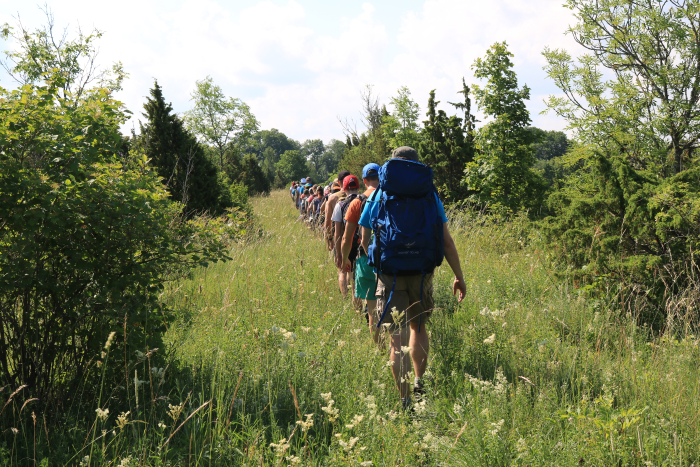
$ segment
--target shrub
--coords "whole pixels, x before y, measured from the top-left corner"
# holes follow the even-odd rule
[[[181,206],[170,200],[155,171],[148,166],[145,156],[131,155],[127,164],[119,163],[117,153],[122,139],[118,129],[125,115],[106,90],[94,90],[76,103],[58,98],[55,85],[27,86],[12,92],[3,91],[0,106],[0,271],[0,385],[27,384],[38,398],[66,393],[99,354],[109,333],[130,326],[129,341],[152,349],[170,316],[156,300],[165,280],[189,266],[225,258],[223,234],[238,226],[233,222],[221,220],[202,223],[185,222],[180,218]]]

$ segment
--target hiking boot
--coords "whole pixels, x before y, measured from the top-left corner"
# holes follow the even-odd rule
[[[405,411],[413,412],[413,402],[411,398],[407,397],[408,398],[403,398],[401,399],[402,405],[402,411],[407,412]]]
[[[422,400],[425,395],[426,392],[422,382],[418,379],[416,377],[416,381],[414,383],[413,393],[416,400]]]

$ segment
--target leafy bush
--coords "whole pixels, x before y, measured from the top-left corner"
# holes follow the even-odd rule
[[[170,200],[155,171],[148,166],[145,156],[133,155],[125,166],[116,157],[122,139],[118,129],[125,115],[106,90],[95,90],[72,102],[57,97],[57,88],[52,82],[46,86],[27,85],[11,93],[1,89],[0,116],[0,297],[0,386],[27,384],[37,397],[66,394],[72,383],[79,380],[103,346],[110,332],[129,328],[129,342],[152,348],[158,344],[159,336],[170,316],[156,300],[165,280],[185,267],[225,258],[225,240],[222,236],[239,225],[222,219],[201,223],[183,222],[180,205]]]

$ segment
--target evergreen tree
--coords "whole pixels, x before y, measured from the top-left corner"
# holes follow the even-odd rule
[[[270,183],[267,176],[259,165],[256,157],[252,154],[248,154],[241,160],[241,170],[237,180],[238,181],[245,184],[250,195],[269,193],[270,189]]]
[[[186,213],[190,215],[207,211],[213,214],[220,214],[227,207],[225,200],[222,205],[222,191],[229,189],[220,185],[216,167],[205,155],[203,149],[194,136],[186,130],[181,119],[172,112],[172,106],[165,102],[161,88],[156,81],[144,106],[146,123],[140,125],[141,134],[138,138],[138,144],[154,166],[173,199],[184,204]]]
[[[453,116],[448,117],[444,111],[436,108],[439,101],[435,101],[435,90],[431,91],[426,115],[429,119],[424,122],[424,129],[422,133],[422,140],[417,148],[421,161],[433,168],[435,184],[442,196],[451,201],[458,201],[466,198],[469,194],[468,188],[461,183],[466,165],[474,159],[476,149],[475,144],[474,127],[475,119],[471,112],[471,101],[469,95],[470,90],[463,79],[463,90],[459,92],[464,95],[464,103],[449,103],[457,108],[464,111],[464,118]]]

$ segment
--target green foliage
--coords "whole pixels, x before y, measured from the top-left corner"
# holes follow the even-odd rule
[[[196,82],[196,88],[191,97],[195,107],[185,113],[185,120],[187,127],[205,143],[214,147],[217,153],[220,165],[220,170],[224,170],[225,155],[230,145],[245,144],[250,137],[258,130],[259,124],[248,105],[239,99],[226,96],[220,86],[214,84],[212,78],[208,76],[204,79]]]
[[[665,176],[676,174],[685,168],[699,144],[700,115],[697,111],[700,100],[700,40],[697,33],[700,28],[700,4],[697,0],[665,2],[661,1],[633,2],[622,0],[568,0],[565,5],[572,10],[578,21],[568,32],[589,54],[580,56],[577,64],[565,50],[545,49],[546,71],[564,93],[562,97],[550,97],[547,103],[550,109],[565,118],[570,128],[582,143],[595,145],[605,152],[619,152],[637,169],[644,169]],[[601,68],[613,75],[613,79],[605,80]]]
[[[299,180],[306,177],[308,174],[308,168],[306,160],[298,150],[288,150],[283,153],[280,160],[276,165],[276,170],[275,187],[281,187],[286,185],[293,180]]]
[[[252,200],[264,234],[231,246],[232,261],[199,269],[192,277],[166,286],[161,301],[179,313],[166,334],[167,354],[112,351],[108,358],[122,361],[121,378],[106,378],[102,409],[110,409],[105,419],[96,418],[97,398],[76,390],[76,402],[45,421],[24,390],[9,400],[16,387],[0,389],[3,426],[19,429],[17,436],[9,428],[0,432],[0,463],[16,465],[49,458],[51,465],[91,464],[252,466],[271,465],[355,466],[370,463],[376,466],[487,466],[651,465],[688,466],[698,462],[700,391],[699,379],[700,340],[690,333],[657,337],[628,317],[613,314],[605,304],[557,277],[537,233],[523,214],[503,223],[472,210],[449,212],[450,226],[464,265],[469,295],[458,305],[451,293],[452,274],[446,264],[436,270],[433,281],[436,309],[425,329],[430,335],[430,356],[424,381],[428,396],[410,414],[402,413],[387,362],[389,350],[373,344],[365,320],[337,291],[337,272],[324,247],[298,219],[285,189]],[[134,384],[134,376],[148,384]],[[37,410],[35,426],[30,412]]]
[[[203,148],[185,127],[181,119],[173,113],[171,105],[165,102],[161,88],[156,81],[144,106],[146,123],[140,125],[140,135],[136,138],[136,148],[145,154],[156,168],[158,174],[174,200],[182,202],[188,216],[209,212],[218,216],[231,206],[221,194],[227,192],[228,185],[221,185],[217,168],[210,159],[206,157]]]
[[[403,146],[407,146],[417,148],[421,140],[420,129],[418,123],[420,106],[411,98],[409,87],[403,86],[399,88],[395,97],[390,98],[390,103],[393,108],[392,112],[384,118],[383,128],[388,145],[391,150]]]
[[[307,159],[310,168],[312,168],[318,174],[320,169],[322,168],[322,157],[325,151],[325,148],[322,140],[318,139],[306,140],[302,145],[300,151],[302,155]]]
[[[477,131],[477,142],[480,149],[474,161],[467,164],[464,180],[469,189],[477,193],[471,197],[480,204],[489,204],[492,209],[514,212],[525,209],[533,210],[539,207],[544,189],[544,183],[540,176],[531,168],[534,162],[532,147],[533,135],[528,129],[530,118],[525,102],[530,96],[530,90],[526,85],[519,89],[507,44],[503,42],[492,45],[487,52],[486,57],[477,59],[473,66],[476,78],[487,79],[486,87],[474,86],[474,92],[478,106],[492,120]]]
[[[533,133],[533,141],[532,145],[534,156],[537,161],[548,161],[552,159],[564,156],[570,148],[572,144],[569,140],[564,132],[560,131],[548,131],[540,129],[536,127],[529,127],[528,130]]]
[[[476,149],[474,125],[475,119],[471,112],[471,101],[469,95],[470,90],[463,79],[463,90],[459,92],[464,95],[464,102],[452,105],[464,111],[464,118],[453,116],[448,117],[443,110],[436,110],[439,102],[435,100],[435,90],[431,90],[428,105],[428,120],[424,121],[424,129],[421,134],[422,138],[417,149],[422,162],[430,166],[434,173],[434,182],[440,193],[447,201],[454,202],[465,200],[470,193],[462,183],[465,168],[468,163],[473,161]]]
[[[697,297],[687,295],[688,290],[696,286],[693,275],[697,272],[695,254],[700,243],[700,169],[690,169],[667,179],[659,179],[652,174],[636,171],[623,156],[598,153],[587,171],[581,171],[561,190],[550,197],[549,207],[556,215],[546,219],[546,233],[558,257],[569,265],[568,274],[586,284],[593,284],[594,288],[603,287],[611,281],[625,286],[620,292],[620,301],[641,319],[658,329],[665,324],[668,304],[685,298],[684,308],[697,306]]]
[[[233,229],[221,220],[200,226],[179,220],[180,207],[171,201],[144,156],[134,154],[128,167],[119,163],[117,153],[122,140],[118,127],[126,118],[107,90],[91,89],[89,101],[70,96],[64,100],[51,82],[44,86],[27,85],[10,93],[0,88],[0,199],[0,364],[0,385],[27,385],[35,398],[59,400],[74,389],[98,357],[109,332],[132,327],[127,345],[155,347],[171,315],[157,301],[167,275],[179,274],[186,267],[225,257],[224,239]]]
[[[378,98],[373,93],[372,86],[368,85],[361,94],[362,104],[362,113],[366,130],[360,134],[354,124],[347,121],[343,122],[347,138],[346,149],[343,153],[337,168],[338,171],[348,170],[352,174],[361,177],[363,167],[369,163],[383,164],[390,156],[392,150],[389,141],[390,135],[385,130],[384,125],[390,115],[384,106],[380,107]]]
[[[274,128],[270,130],[260,130],[238,146],[241,152],[248,154],[255,154],[263,171],[271,184],[275,180],[276,170],[275,166],[279,161],[283,153],[288,150],[300,150],[301,146],[298,142],[289,138],[283,133]]]
[[[549,97],[548,108],[565,119],[578,140],[577,147],[563,158],[565,166],[577,168],[559,192],[553,194],[548,204],[556,215],[546,220],[548,235],[561,261],[569,265],[571,274],[594,293],[603,293],[611,280],[619,290],[618,303],[658,329],[669,316],[697,306],[697,297],[689,291],[697,288],[695,250],[700,238],[697,228],[698,182],[696,152],[700,127],[700,115],[695,111],[700,101],[700,77],[696,71],[700,61],[697,31],[700,24],[700,5],[697,1],[673,3],[673,8],[662,2],[625,2],[614,0],[600,2],[572,0],[567,2],[579,22],[569,30],[576,41],[592,53],[580,57],[576,63],[566,51],[545,49],[546,72],[564,93],[564,97]]]
[[[247,189],[249,195],[254,195],[266,193],[269,193],[270,189],[270,183],[266,175],[261,168],[255,155],[251,154],[246,154],[242,160],[238,180],[246,185]]]
[[[104,32],[94,29],[86,35],[79,28],[77,38],[69,38],[66,30],[58,37],[54,35],[55,22],[52,12],[46,6],[43,10],[47,20],[46,25],[32,32],[26,29],[18,19],[14,28],[5,22],[0,31],[0,37],[5,40],[14,42],[18,49],[4,51],[5,59],[0,64],[8,74],[21,85],[41,83],[50,75],[62,99],[70,98],[78,101],[95,83],[98,87],[114,92],[122,89],[122,82],[129,75],[124,71],[121,62],[115,63],[111,69],[102,69],[95,64],[98,52],[96,44]]]
[[[338,173],[338,166],[343,154],[347,148],[346,144],[336,139],[331,139],[325,146],[325,150],[321,158],[321,166],[319,170],[319,174],[320,180],[327,180],[333,175]]]
[[[379,156],[377,151],[374,149],[375,145],[373,141],[365,135],[362,135],[357,145],[348,148],[343,154],[337,171],[347,170],[354,175],[361,179],[363,167],[370,163],[375,163],[382,165],[388,157],[387,155]]]

